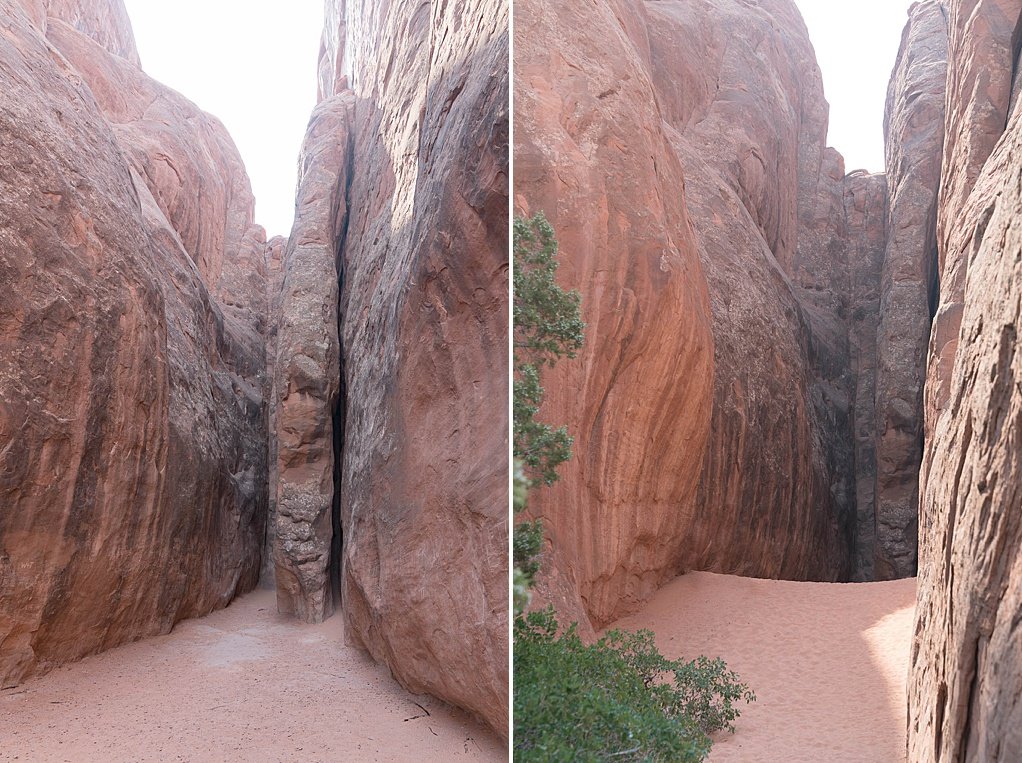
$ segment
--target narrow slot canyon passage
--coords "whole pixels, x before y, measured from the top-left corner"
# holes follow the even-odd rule
[[[933,676],[944,671],[938,645],[959,626],[959,600],[978,619],[984,610],[948,578],[952,544],[963,543],[948,505],[970,492],[948,453],[970,446],[972,429],[943,440],[962,399],[951,399],[968,264],[965,230],[954,217],[968,196],[961,176],[947,177],[948,165],[982,166],[979,149],[946,147],[969,119],[951,95],[961,2],[874,3],[868,10],[814,0],[633,2],[645,15],[627,23],[611,1],[568,10],[541,0],[524,0],[516,33],[516,118],[529,128],[516,132],[516,198],[522,217],[542,212],[558,236],[561,287],[578,289],[587,330],[581,351],[544,377],[544,415],[576,438],[556,484],[530,494],[526,518],[541,520],[547,541],[534,597],[589,637],[614,629],[649,630],[668,659],[721,658],[758,697],[741,711],[734,734],[715,734],[709,761],[883,763],[987,759],[929,751],[945,716],[969,726]],[[823,60],[870,82],[869,110],[835,135],[828,97],[841,101],[840,87],[825,94]],[[1000,4],[989,3],[977,28],[1004,36]],[[1015,359],[1011,354],[981,373],[992,379]],[[841,143],[858,132],[871,138],[848,150]],[[978,567],[993,566],[984,550],[971,550]],[[863,61],[862,42],[866,31],[873,50]],[[982,101],[975,111],[995,122]],[[560,59],[545,55],[555,40]],[[814,36],[827,20],[830,35]]]
[[[0,0],[0,273],[0,718],[0,761],[388,761],[505,760],[508,740],[507,439],[508,239],[509,1],[335,0],[304,5],[160,4],[144,0]]]
[[[315,626],[277,614],[274,592],[259,589],[241,597],[224,610],[178,624],[172,633],[113,649],[0,692],[1,761],[126,761],[162,763],[166,761],[335,761],[337,760],[422,762],[425,749],[433,760],[505,761],[505,744],[491,731],[463,713],[431,697],[411,694],[394,681],[386,667],[373,662],[363,651],[345,645],[343,618],[338,614]]]

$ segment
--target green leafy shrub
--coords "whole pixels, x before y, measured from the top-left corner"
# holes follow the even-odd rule
[[[514,361],[513,399],[513,447],[515,459],[514,508],[516,516],[526,509],[526,493],[530,487],[552,484],[558,478],[557,467],[571,457],[573,440],[564,426],[555,428],[536,419],[543,402],[544,392],[541,382],[541,369],[554,365],[561,357],[574,358],[582,345],[584,325],[580,315],[581,298],[578,292],[563,290],[556,281],[558,247],[552,227],[541,213],[530,219],[515,217],[513,241],[514,264],[513,331]],[[542,525],[536,521],[516,524],[513,533],[513,600],[515,613],[520,614],[528,605],[533,578],[539,569],[539,556],[542,546]]]
[[[538,556],[542,547],[543,534],[541,522],[537,520],[532,522],[522,522],[516,526],[513,538],[513,555],[515,568],[520,570],[530,583],[540,567]]]
[[[573,625],[561,634],[552,609],[516,618],[514,629],[515,654],[514,665],[514,760],[519,761],[667,761],[674,763],[702,762],[711,747],[709,734],[721,729],[734,730],[733,722],[740,716],[736,703],[754,701],[754,695],[720,659],[700,658],[692,662],[666,659],[656,648],[652,631],[610,632],[590,646],[583,643]]]
[[[541,213],[530,219],[515,217],[513,235],[514,270],[513,321],[514,373],[513,396],[513,447],[515,457],[522,461],[529,477],[537,483],[551,485],[557,478],[557,467],[571,457],[572,439],[564,426],[554,428],[535,419],[545,397],[540,374],[544,366],[552,366],[561,358],[575,358],[582,345],[585,325],[580,316],[581,296],[576,290],[565,291],[556,282],[558,248],[552,227]]]

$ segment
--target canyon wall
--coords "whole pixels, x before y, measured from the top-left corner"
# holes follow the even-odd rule
[[[545,420],[569,425],[576,451],[556,487],[530,493],[530,512],[543,520],[549,540],[538,596],[591,631],[639,604],[663,579],[690,568],[776,577],[871,580],[920,575],[909,691],[909,760],[1007,761],[1022,758],[1022,662],[1017,651],[1022,610],[1022,441],[1022,387],[1016,347],[1022,300],[1022,189],[1020,185],[1022,0],[928,0],[912,4],[890,85],[885,116],[887,176],[845,172],[839,154],[825,147],[826,105],[804,27],[791,1],[604,0],[580,7],[540,0],[521,0],[516,7],[516,210],[525,216],[544,211],[561,241],[561,284],[581,290],[588,343],[579,357],[546,376]]]
[[[274,370],[273,397],[274,440],[271,447],[277,465],[272,476],[275,496],[272,514],[275,530],[271,551],[274,563],[278,610],[313,623],[321,622],[335,611],[330,564],[333,556],[337,460],[334,428],[341,386],[340,344],[338,330],[340,293],[338,253],[347,220],[347,187],[349,176],[352,97],[346,93],[321,102],[311,117],[301,155],[295,221],[282,258]]]
[[[791,0],[765,2],[602,0],[583,7],[540,0],[522,0],[516,4],[516,214],[544,212],[555,228],[561,249],[560,282],[581,290],[587,342],[577,361],[564,361],[545,378],[544,420],[566,424],[575,439],[574,455],[555,486],[530,492],[530,514],[543,519],[549,542],[538,598],[555,602],[563,613],[600,627],[638,605],[669,577],[690,569],[796,579],[841,580],[870,577],[875,533],[877,338],[887,231],[888,190],[884,176],[845,172],[841,155],[825,146],[828,107],[805,25]]]
[[[242,162],[223,125],[141,71],[124,8],[119,0],[83,3],[0,0],[5,32],[0,38],[0,279],[0,531],[0,685],[7,686],[50,667],[134,639],[166,632],[178,621],[220,608],[257,582],[266,508],[266,459],[264,389],[265,235],[252,221],[254,203]]]
[[[280,608],[315,622],[328,614],[332,597],[339,595],[349,639],[386,664],[401,683],[470,710],[507,736],[507,543],[508,81],[508,4],[499,0],[377,3],[329,0],[320,59],[319,104],[303,152],[297,219],[285,255],[275,379],[277,456],[275,564]]]
[[[939,305],[931,335],[925,402],[925,451],[920,486],[919,590],[909,686],[909,758],[914,761],[1013,761],[1022,758],[1022,658],[1019,651],[1019,625],[1022,621],[1022,440],[1022,363],[1016,350],[1022,307],[1022,191],[1018,182],[1022,152],[1018,66],[1022,3],[1017,0],[954,0],[946,3],[949,53],[944,140],[936,234],[940,273]]]
[[[936,225],[944,135],[947,64],[947,22],[942,4],[933,0],[913,5],[889,86],[885,114],[886,172],[891,190],[890,227],[882,272],[876,404],[878,479],[877,484],[875,565],[874,576],[879,580],[915,575],[917,564],[919,473],[923,447],[923,394],[928,343],[938,287]]]
[[[168,629],[181,619],[205,614],[261,581],[277,588],[279,610],[315,623],[330,615],[340,595],[350,639],[387,664],[402,683],[473,711],[507,735],[507,386],[508,16],[506,3],[493,0],[437,4],[328,2],[320,69],[320,99],[302,149],[295,224],[290,236],[269,241],[253,220],[254,201],[241,159],[222,124],[144,74],[121,0],[0,0],[4,24],[0,102],[0,271],[8,288],[0,298],[0,684],[6,685],[62,662]]]
[[[890,196],[886,177],[859,171],[846,178],[844,200],[849,235],[847,240],[849,272],[848,276],[849,366],[854,382],[849,382],[850,420],[854,469],[855,513],[851,547],[852,559],[852,579],[856,581],[874,580],[875,575],[878,461],[878,432],[874,406],[880,379],[879,360],[882,350],[877,336],[881,321],[880,278],[885,263],[885,249],[888,238],[888,207]]]
[[[547,420],[569,423],[575,442],[575,457],[561,467],[561,482],[529,492],[530,509],[544,516],[544,529],[557,553],[545,555],[543,588],[563,614],[585,621],[578,593],[596,621],[608,621],[623,601],[641,601],[655,590],[675,554],[669,543],[683,537],[690,521],[680,509],[693,504],[710,422],[713,344],[708,295],[685,202],[685,179],[656,107],[642,5],[636,6],[635,29],[623,28],[610,4],[579,5],[522,0],[516,2],[515,133],[516,213],[544,212],[555,228],[561,249],[560,282],[581,289],[587,340],[576,362],[563,362],[545,379]]]

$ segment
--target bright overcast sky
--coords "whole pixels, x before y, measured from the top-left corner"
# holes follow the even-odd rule
[[[272,235],[289,233],[293,215],[297,159],[308,118],[315,103],[316,71],[324,0],[177,0],[173,2],[125,0],[133,25],[144,70],[154,78],[176,89],[224,122],[238,146],[249,173],[257,201],[256,219]],[[831,107],[828,143],[844,154],[847,169],[883,170],[883,113],[887,86],[911,0],[795,0],[805,18],[823,75],[826,95]]]
[[[317,62],[323,19],[323,0],[176,0],[172,2],[153,0],[124,0],[133,24],[143,69],[152,77],[180,92],[225,123],[239,149],[251,179],[257,203],[256,221],[267,228],[268,235],[289,234],[293,217],[298,153],[316,97]]]
[[[806,22],[822,73],[827,100],[830,104],[830,125],[828,143],[844,155],[847,170],[866,169],[875,172],[884,171],[883,117],[887,88],[912,0],[796,0]]]

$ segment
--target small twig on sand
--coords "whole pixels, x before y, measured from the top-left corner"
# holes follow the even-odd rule
[[[403,719],[403,723],[409,721],[424,717],[427,717],[431,715],[429,711],[423,706],[417,702],[413,701],[412,702],[423,711],[423,714],[416,715]]]

